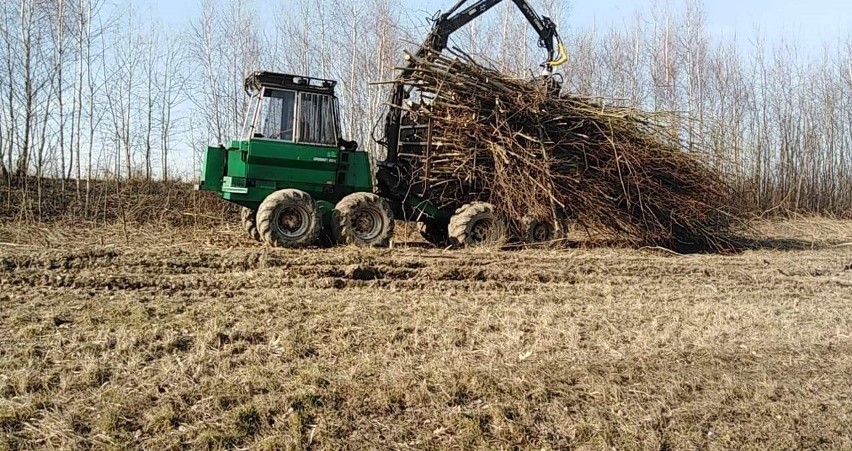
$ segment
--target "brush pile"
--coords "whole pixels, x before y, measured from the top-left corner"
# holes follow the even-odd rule
[[[729,252],[736,248],[728,232],[733,218],[723,210],[728,189],[721,176],[704,165],[697,155],[682,151],[661,116],[626,108],[610,107],[591,99],[555,93],[545,81],[516,79],[476,63],[460,53],[451,57],[433,54],[421,59],[408,55],[415,67],[400,80],[420,94],[418,101],[404,111],[410,121],[432,123],[431,147],[420,154],[401,154],[423,189],[423,196],[442,207],[456,207],[475,200],[492,202],[508,220],[511,227],[519,231],[521,217],[558,222],[568,218],[585,228],[636,246],[658,246],[679,250]]]

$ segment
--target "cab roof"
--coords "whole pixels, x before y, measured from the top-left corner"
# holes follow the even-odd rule
[[[258,92],[263,88],[284,89],[309,92],[320,94],[334,95],[334,89],[337,83],[336,81],[297,75],[279,73],[262,71],[256,71],[247,77],[245,81],[245,88],[248,93]]]

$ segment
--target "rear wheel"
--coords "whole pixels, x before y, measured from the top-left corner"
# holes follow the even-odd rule
[[[476,202],[462,206],[457,210],[455,215],[451,218],[448,229],[450,240],[453,245],[470,247],[483,246],[498,246],[504,244],[507,239],[507,229],[504,221],[497,213],[496,209],[492,204],[481,202]]]
[[[534,218],[529,216],[523,218],[522,222],[523,230],[523,241],[528,244],[545,244],[550,243],[559,238],[559,234],[555,227],[555,223],[551,221]]]
[[[258,232],[263,241],[272,246],[290,248],[309,246],[316,242],[320,234],[322,227],[321,215],[316,203],[308,193],[290,188],[272,193],[261,203],[256,216]]]
[[[351,194],[343,198],[336,206],[332,213],[332,233],[338,243],[345,244],[353,244],[359,246],[388,246],[392,237],[394,228],[393,214],[387,201],[375,194],[362,192]]]
[[[241,224],[243,228],[253,240],[257,241],[261,241],[260,235],[257,227],[256,212],[253,210],[246,207],[242,207],[241,210]]]

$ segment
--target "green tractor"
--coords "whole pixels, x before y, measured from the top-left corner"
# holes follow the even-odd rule
[[[245,86],[251,100],[240,139],[230,142],[228,146],[208,147],[199,188],[217,192],[226,200],[242,206],[242,225],[253,238],[278,247],[301,247],[316,244],[324,231],[337,242],[371,246],[383,246],[389,244],[395,222],[388,202],[373,192],[373,176],[367,152],[359,151],[356,143],[341,139],[338,102],[334,92],[336,82],[328,80],[258,71],[246,79]]]

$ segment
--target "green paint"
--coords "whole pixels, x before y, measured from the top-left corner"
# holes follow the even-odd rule
[[[263,200],[274,191],[291,188],[305,191],[318,201],[323,201],[329,210],[342,198],[354,192],[373,192],[372,171],[366,152],[359,151],[351,152],[328,146],[309,145],[268,139],[253,139],[241,141],[231,141],[227,149],[220,147],[208,147],[203,167],[201,189],[217,192],[225,199],[250,208],[256,209]]]

